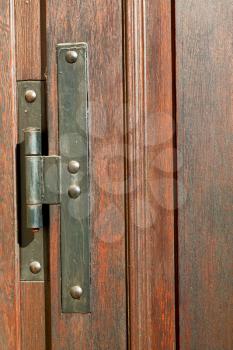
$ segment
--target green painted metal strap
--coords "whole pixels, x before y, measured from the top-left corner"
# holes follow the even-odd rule
[[[62,308],[63,312],[80,312],[85,313],[90,312],[90,255],[89,242],[90,236],[89,213],[89,153],[88,130],[89,126],[88,115],[88,97],[87,44],[83,43],[77,44],[58,44],[57,49],[58,79],[59,123],[59,140],[61,161],[62,165],[61,178],[62,189],[61,198],[61,266],[62,274],[61,278],[62,288]],[[79,165],[77,172],[73,172],[71,167],[69,172],[69,164],[72,165],[71,161]],[[75,196],[75,189],[80,188],[80,195]],[[71,198],[73,194],[75,198]],[[67,189],[70,189],[69,194]]]

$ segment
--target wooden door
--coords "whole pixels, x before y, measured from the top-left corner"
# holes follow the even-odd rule
[[[0,0],[0,182],[1,186],[0,215],[0,279],[1,283],[0,324],[0,350],[46,350],[125,350],[233,350],[232,297],[233,293],[232,274],[232,143],[232,5],[231,0],[175,0],[13,0]],[[64,312],[62,305],[62,289],[61,218],[59,205],[51,205],[45,208],[44,228],[38,232],[43,242],[42,257],[43,278],[29,278],[22,275],[22,264],[27,264],[23,249],[37,245],[36,237],[22,247],[20,200],[22,190],[19,179],[20,168],[19,149],[21,141],[19,131],[22,86],[33,84],[44,87],[45,100],[43,100],[44,136],[48,143],[46,152],[50,155],[59,155],[59,108],[57,50],[58,43],[81,43],[88,44],[88,77],[90,164],[90,239],[91,307],[88,312]]]
[[[233,300],[233,273],[232,265],[233,257],[232,226],[233,222],[232,207],[232,167],[233,163],[232,152],[232,130],[233,124],[232,101],[232,21],[233,5],[231,1],[186,1],[176,0],[177,104],[178,159],[178,190],[179,286],[180,342],[180,349],[233,349],[233,316],[232,312]]]

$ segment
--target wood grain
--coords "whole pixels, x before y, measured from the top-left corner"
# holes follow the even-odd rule
[[[16,89],[14,71],[15,62],[14,39],[14,24],[13,1],[7,0],[0,0],[0,62],[0,119],[0,185],[1,189],[0,202],[0,284],[0,348],[6,350],[19,349],[20,345],[19,336],[19,283],[18,251],[16,244],[17,239],[16,228],[16,209],[15,164],[16,130]]]
[[[125,234],[124,185],[123,106],[122,37],[122,14],[121,1],[99,0],[76,1],[52,0],[47,2],[47,39],[48,65],[48,109],[49,131],[49,150],[51,155],[57,152],[57,132],[58,128],[57,107],[57,89],[56,44],[67,42],[87,42],[89,46],[89,74],[90,112],[91,128],[90,132],[91,144],[91,209],[92,238],[91,263],[92,287],[92,312],[88,314],[61,314],[59,247],[60,246],[58,212],[56,208],[51,209],[50,247],[52,336],[52,349],[102,349],[123,350],[127,348],[126,325],[126,289]]]
[[[178,149],[180,153],[178,164],[180,168],[178,177],[179,205],[179,247],[180,315],[180,349],[219,350],[231,350],[233,346],[233,285],[232,281],[233,261],[233,237],[232,232],[233,222],[232,209],[233,185],[232,181],[233,151],[232,145],[233,115],[232,93],[233,79],[232,43],[233,37],[232,26],[233,4],[231,0],[206,1],[198,0],[176,0],[176,19],[177,33],[176,37],[177,51],[177,97]]]
[[[23,350],[42,350],[49,349],[49,332],[50,328],[49,319],[47,320],[45,316],[44,310],[46,309],[48,318],[49,316],[50,310],[46,301],[47,294],[45,288],[44,282],[21,282],[21,332],[22,346],[21,344]]]
[[[45,53],[46,39],[45,32],[45,0],[15,0],[15,11],[16,33],[16,54],[17,76],[17,80],[41,80],[45,79],[45,72],[46,68],[45,61],[46,54]]]
[[[128,192],[129,265],[130,345],[133,350],[145,349],[170,350],[175,349],[175,302],[174,279],[174,222],[173,211],[174,207],[173,188],[173,116],[172,85],[171,2],[167,0],[136,0],[126,2],[126,91],[127,141],[128,157],[127,162],[129,183]]]

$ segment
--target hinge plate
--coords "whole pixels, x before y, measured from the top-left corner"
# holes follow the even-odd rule
[[[88,107],[88,89],[87,44],[83,43],[77,44],[57,44],[58,86],[59,128],[59,139],[61,162],[61,186],[61,266],[62,312],[80,312],[85,313],[90,312],[90,249],[89,245],[90,233],[89,215],[90,211],[89,200],[89,151],[88,132],[89,128]],[[80,167],[75,174],[69,167],[72,162],[76,162]],[[80,195],[75,199],[70,198],[75,192],[75,186],[81,189]],[[80,298],[75,298],[80,290],[82,294]],[[71,189],[69,196],[67,189]]]
[[[19,181],[20,185],[20,191],[18,191],[20,202],[20,219],[19,232],[20,254],[20,276],[22,281],[42,281],[47,279],[48,243],[48,229],[46,224],[34,234],[31,230],[27,228],[26,209],[26,187],[25,164],[24,129],[29,127],[38,128],[45,132],[46,128],[45,121],[45,96],[44,81],[21,81],[17,83],[18,107],[18,146],[20,166],[20,177]],[[28,102],[25,97],[27,91],[34,91],[36,97],[34,101]],[[40,268],[36,270],[32,268],[31,264],[36,262]],[[46,218],[44,218],[44,222],[46,223]]]

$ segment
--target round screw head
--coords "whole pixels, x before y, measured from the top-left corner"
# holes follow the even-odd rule
[[[67,50],[65,57],[67,62],[70,63],[75,63],[77,61],[78,55],[76,51],[70,50],[68,52]]]
[[[73,299],[80,299],[83,293],[83,291],[81,287],[77,285],[78,286],[74,286],[70,289],[70,293]]]
[[[28,103],[33,103],[36,99],[37,96],[35,91],[33,90],[27,90],[25,93],[25,98]]]
[[[40,272],[41,270],[41,265],[38,261],[35,261],[31,262],[29,266],[30,270],[33,274],[36,274]]]
[[[68,171],[73,174],[76,174],[78,171],[80,167],[80,165],[78,161],[72,160],[68,163]]]
[[[81,191],[80,187],[76,185],[71,185],[68,190],[68,195],[73,199],[75,199],[80,195]]]

